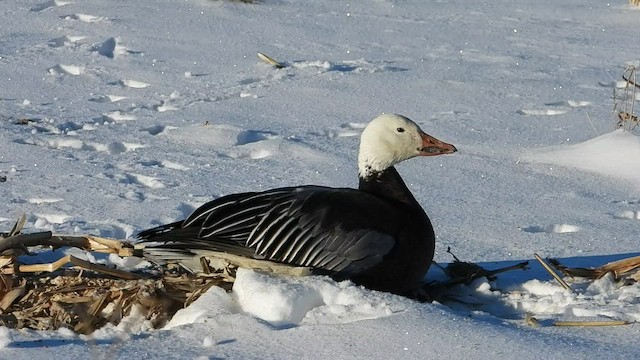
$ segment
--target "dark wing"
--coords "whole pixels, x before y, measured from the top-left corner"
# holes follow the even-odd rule
[[[144,242],[157,242],[151,247],[164,251],[163,257],[175,259],[176,252],[187,253],[191,250],[213,250],[300,266],[312,267],[333,273],[348,275],[361,272],[377,264],[389,253],[396,243],[395,235],[403,229],[406,220],[401,206],[357,190],[307,186],[303,187],[276,189],[264,192],[236,194],[220,198],[202,206],[181,223],[175,223],[142,232],[139,236]],[[173,252],[174,257],[165,256]]]

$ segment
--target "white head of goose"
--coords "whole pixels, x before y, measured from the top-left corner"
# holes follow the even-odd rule
[[[310,267],[314,273],[329,275],[338,280],[348,279],[372,289],[404,294],[419,286],[434,256],[435,236],[429,218],[408,189],[393,165],[416,156],[432,156],[457,152],[456,148],[425,133],[411,119],[395,114],[384,114],[371,121],[362,133],[358,160],[360,181],[358,189],[333,188],[310,185],[228,195],[212,201],[195,210],[187,219],[141,232],[138,236],[144,244],[143,255],[157,263],[176,262],[197,273],[201,268],[200,259],[215,252],[302,267]]]

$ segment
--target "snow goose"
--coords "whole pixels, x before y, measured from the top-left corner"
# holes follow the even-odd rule
[[[372,289],[402,294],[414,290],[421,282],[432,261],[435,243],[435,235],[429,218],[409,190],[394,167],[399,162],[418,156],[432,156],[457,152],[456,148],[423,132],[418,125],[406,117],[395,114],[383,114],[370,122],[362,133],[358,158],[359,174],[359,189],[304,186],[281,188],[260,192],[237,193],[219,198],[203,205],[184,220],[143,231],[137,236],[142,240],[145,256],[155,262],[163,263],[170,262],[179,263],[193,271],[200,271],[200,258],[214,252],[310,268],[316,273],[329,275],[338,280],[348,279]]]

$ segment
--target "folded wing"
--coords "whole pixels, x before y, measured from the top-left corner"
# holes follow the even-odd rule
[[[184,221],[166,225],[140,233],[139,238],[146,242],[145,251],[158,261],[177,261],[202,254],[204,250],[223,252],[299,266],[311,267],[331,273],[349,276],[361,272],[378,264],[396,245],[395,235],[403,228],[402,206],[392,201],[387,201],[356,190],[306,186],[276,189],[264,192],[235,194],[217,199],[200,207]]]

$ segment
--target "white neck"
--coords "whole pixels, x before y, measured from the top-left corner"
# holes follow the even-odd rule
[[[364,179],[368,178],[374,174],[379,173],[405,159],[399,157],[398,154],[389,149],[385,146],[372,147],[371,144],[365,142],[361,142],[358,159],[359,177]]]
[[[373,174],[382,172],[388,168],[400,162],[408,159],[418,154],[417,149],[421,144],[420,129],[414,122],[407,118],[396,114],[383,114],[370,122],[364,130],[361,137],[358,159],[359,176],[365,179],[371,177]]]

